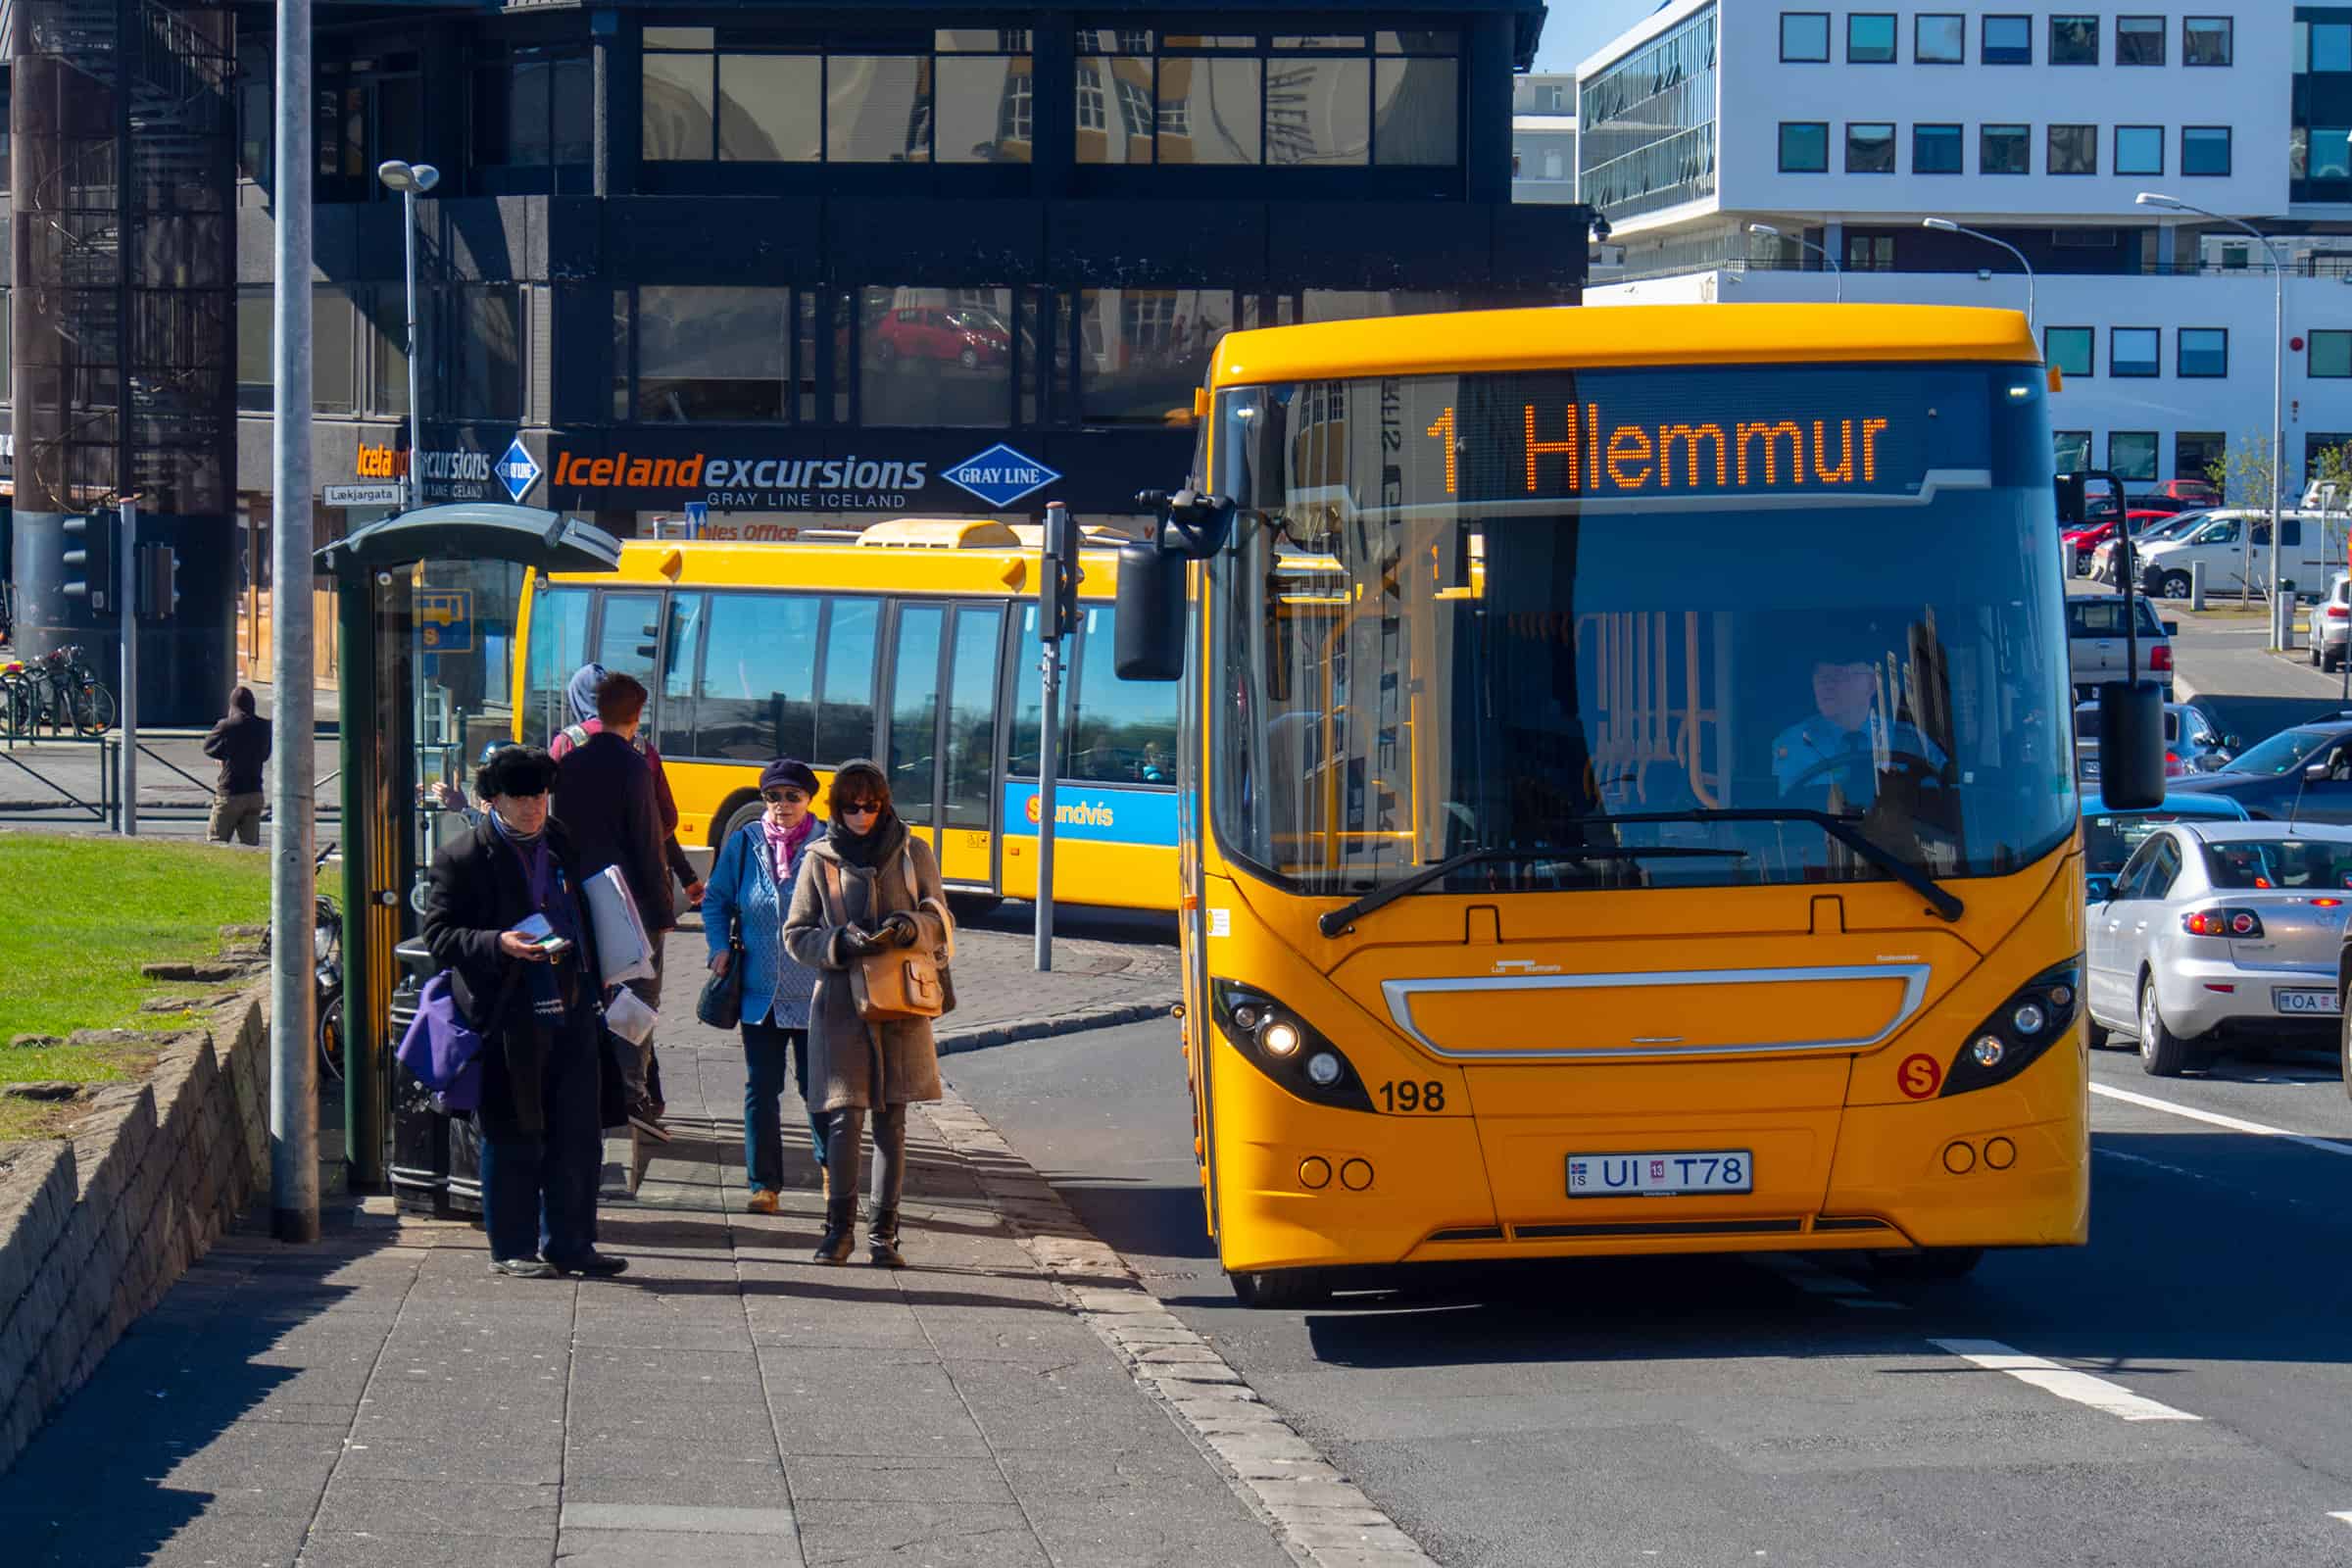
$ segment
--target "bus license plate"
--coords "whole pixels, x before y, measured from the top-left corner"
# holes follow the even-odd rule
[[[1747,1151],[1718,1151],[1635,1153],[1573,1153],[1567,1156],[1567,1194],[1572,1198],[1679,1195],[1696,1193],[1748,1193],[1753,1189],[1752,1157]]]
[[[2330,990],[2280,989],[2274,989],[2274,1004],[2277,1011],[2283,1013],[2337,1015],[2340,1010],[2338,995]]]

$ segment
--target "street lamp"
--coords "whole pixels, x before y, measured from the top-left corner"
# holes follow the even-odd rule
[[[2137,205],[2201,216],[2242,230],[2263,246],[2273,265],[2275,283],[2274,346],[2274,409],[2271,455],[2271,510],[2270,571],[2271,598],[2275,608],[2278,592],[2278,556],[2281,526],[2283,363],[2283,298],[2284,259],[2273,241],[2242,220],[2227,217],[2162,193],[2141,191],[2134,199]],[[2271,637],[2274,650],[2279,645],[2276,629]]]
[[[1832,254],[1824,247],[1800,235],[1788,235],[1772,224],[1752,221],[1748,226],[1749,233],[1760,236],[1790,240],[1819,254],[1836,276],[1835,291],[1835,302],[1842,304],[1842,270]]]
[[[2028,284],[2028,316],[2030,328],[2034,326],[2035,318],[2035,280],[2033,268],[2023,252],[2013,245],[1990,234],[1939,218],[1926,218],[1921,220],[1924,227],[1939,231],[1967,235],[1996,246],[2008,252],[2019,261]]]
[[[408,510],[415,510],[421,501],[420,463],[421,459],[419,380],[417,348],[416,203],[418,196],[432,190],[439,180],[438,171],[432,165],[388,160],[378,166],[377,176],[387,188],[403,196],[406,245],[406,351],[410,405],[410,461],[407,478]]]

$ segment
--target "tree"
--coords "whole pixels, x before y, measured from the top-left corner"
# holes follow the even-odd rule
[[[2205,475],[2223,495],[2226,504],[2268,511],[2272,502],[2275,465],[2273,443],[2268,435],[2255,435],[2226,448],[2223,457],[2207,466]],[[2241,570],[2241,604],[2250,604],[2256,571],[2253,561],[2254,527],[2241,530],[2244,561]]]
[[[2322,448],[2312,454],[2306,477],[2319,487],[2318,506],[2321,511],[2329,556],[2352,566],[2352,542],[2346,538],[2352,523],[2352,441],[2340,446]]]

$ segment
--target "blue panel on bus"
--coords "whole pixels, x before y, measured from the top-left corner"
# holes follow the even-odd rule
[[[1098,841],[1174,846],[1177,840],[1177,795],[1171,790],[1138,790],[1063,784],[1056,791],[1056,839],[1062,841]],[[1003,785],[1005,832],[1014,835],[1031,835],[1037,831],[1037,784],[1008,780]]]

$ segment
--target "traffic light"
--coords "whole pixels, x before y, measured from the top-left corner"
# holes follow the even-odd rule
[[[134,582],[137,596],[136,614],[143,619],[168,620],[175,612],[180,593],[176,584],[177,559],[174,547],[158,542],[137,546],[134,566]]]
[[[94,611],[107,611],[116,599],[119,514],[108,508],[66,517],[62,525],[68,541],[62,560],[66,577],[62,592],[68,597],[85,599]]]
[[[1045,525],[1044,569],[1040,581],[1040,633],[1042,638],[1057,638],[1075,634],[1080,625],[1078,586],[1083,579],[1078,557],[1083,536],[1065,505],[1057,502],[1049,504]]]

